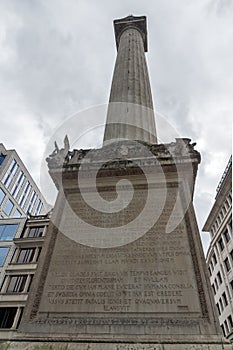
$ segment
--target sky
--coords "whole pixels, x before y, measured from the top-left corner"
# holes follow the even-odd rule
[[[201,230],[214,201],[216,189],[231,153],[231,118],[233,106],[233,77],[232,73],[233,61],[233,0],[120,0],[116,1],[102,0],[0,0],[0,140],[9,150],[15,148],[40,188],[41,186],[41,164],[45,164],[47,145],[58,127],[63,125],[64,135],[70,116],[88,109],[95,110],[108,102],[112,76],[116,55],[116,50],[112,20],[130,15],[147,15],[149,50],[147,56],[152,92],[156,111],[164,116],[181,137],[188,137],[197,143],[196,149],[201,153],[202,158],[197,177],[194,202],[200,230]],[[102,138],[103,129],[98,130],[98,140],[94,137],[89,137],[89,144],[79,144],[82,148],[95,146]],[[209,234],[201,233],[205,251],[209,242]],[[48,200],[53,200],[47,193],[43,193]],[[170,142],[175,140],[164,140]]]

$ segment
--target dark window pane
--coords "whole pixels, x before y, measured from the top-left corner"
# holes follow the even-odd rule
[[[0,156],[0,164],[1,166],[6,156],[1,153]]]
[[[217,263],[216,255],[214,253],[213,256],[214,265],[218,264]]]
[[[217,275],[219,282],[220,285],[222,282],[222,278],[220,272],[218,272]]]
[[[34,227],[30,229],[29,233],[29,237],[41,237],[43,235],[44,227]]]
[[[228,302],[227,297],[225,291],[222,295],[225,305],[226,307],[228,304]]]
[[[16,276],[12,276],[11,275],[10,280],[7,290],[8,293],[19,293],[23,291],[26,282],[27,276],[28,275],[18,275]]]
[[[226,336],[225,330],[223,325],[221,325],[221,328],[224,336]]]
[[[9,247],[0,247],[0,266],[3,266],[4,262],[9,251]]]
[[[18,255],[17,263],[28,263],[32,261],[34,256],[35,250],[35,248],[30,248],[32,249],[21,249],[19,256]]]
[[[224,243],[222,238],[220,238],[218,242],[221,252],[224,248]]]
[[[227,257],[224,261],[224,262],[226,269],[227,272],[230,271],[231,267],[230,263],[228,258]]]
[[[0,328],[11,328],[13,326],[14,320],[17,310],[17,308],[16,307],[2,308],[1,306],[0,311]]]
[[[229,230],[225,230],[224,235],[226,242],[229,242],[230,240],[230,235],[228,231]]]

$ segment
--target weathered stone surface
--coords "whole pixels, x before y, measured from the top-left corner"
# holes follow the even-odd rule
[[[232,350],[232,345],[214,344],[152,344],[131,344],[127,343],[123,344],[113,343],[110,344],[102,343],[55,343],[49,342],[45,343],[33,342],[13,342],[2,344],[6,347],[2,348],[0,343],[0,349],[15,350]]]

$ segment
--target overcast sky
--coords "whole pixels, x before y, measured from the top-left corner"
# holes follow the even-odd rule
[[[0,0],[0,116],[1,120],[0,139],[9,150],[15,148],[40,187],[40,171],[46,146],[55,129],[65,121],[69,115],[97,105],[107,104],[116,54],[115,42],[112,23],[113,19],[124,17],[130,14],[147,16],[149,48],[147,58],[155,107],[158,112],[164,115],[177,130],[180,136],[190,138],[197,143],[196,149],[201,152],[202,160],[198,174],[195,195],[195,205],[201,230],[215,197],[215,190],[231,154],[231,118],[233,103],[233,74],[233,0],[121,0],[115,1],[101,0]],[[208,242],[208,234],[201,234],[206,249]]]

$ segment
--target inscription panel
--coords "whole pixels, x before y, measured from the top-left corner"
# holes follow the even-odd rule
[[[184,220],[170,233],[166,233],[166,225],[173,209],[177,193],[177,188],[168,188],[167,200],[161,216],[147,233],[137,240],[122,247],[101,249],[88,247],[75,242],[60,233],[57,238],[39,310],[41,312],[49,312],[53,314],[66,313],[78,314],[83,313],[174,313],[200,313],[200,306],[192,260],[189,245],[186,225]],[[79,199],[80,193],[72,194],[68,198],[71,204],[78,211],[80,203]],[[137,208],[138,201],[143,194],[143,190],[138,190],[134,198],[134,203],[130,206]],[[74,226],[71,216],[66,216],[63,225]],[[182,210],[180,204],[180,212],[175,214],[183,218]],[[155,214],[149,210],[148,217]]]

